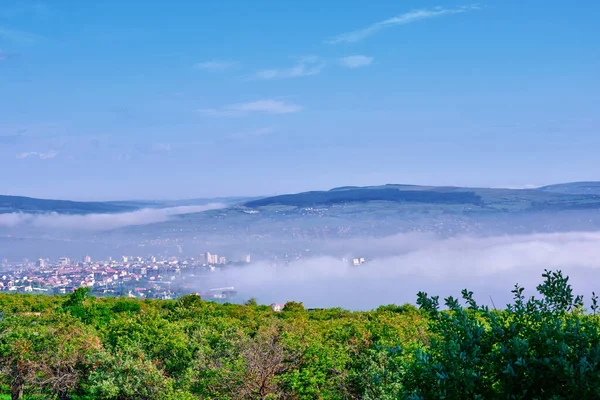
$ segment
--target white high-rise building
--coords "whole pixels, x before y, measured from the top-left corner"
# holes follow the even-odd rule
[[[210,252],[206,252],[206,263],[209,264],[219,264],[220,260],[218,255],[216,254],[211,254]]]

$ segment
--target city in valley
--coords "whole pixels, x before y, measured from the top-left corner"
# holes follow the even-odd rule
[[[94,260],[89,256],[84,256],[80,261],[64,257],[54,260],[41,258],[34,262],[26,259],[20,262],[11,262],[5,258],[0,264],[0,292],[36,293],[41,294],[65,294],[73,292],[77,287],[87,287],[95,296],[125,296],[135,298],[171,299],[188,294],[197,294],[203,298],[218,301],[230,300],[236,296],[237,290],[233,286],[217,287],[209,287],[209,278],[211,273],[216,273],[229,268],[241,267],[251,264],[251,255],[247,254],[241,260],[231,261],[224,256],[205,252],[196,257],[158,257],[122,256],[117,259],[111,257],[107,260]],[[345,264],[359,266],[366,263],[365,257],[349,259],[343,258]],[[274,266],[281,264],[275,258],[269,262]],[[295,260],[301,259],[297,254]]]
[[[88,287],[95,296],[124,296],[140,298],[149,298],[170,299],[184,294],[197,293],[204,298],[225,299],[232,297],[236,293],[233,287],[217,288],[203,288],[205,292],[197,292],[186,284],[186,277],[202,276],[218,269],[238,265],[249,264],[252,256],[246,255],[244,259],[236,262],[228,261],[226,257],[207,252],[193,258],[183,258],[173,257],[159,258],[155,256],[145,257],[122,256],[118,259],[112,259],[97,261],[86,255],[79,261],[64,257],[57,260],[40,259],[35,262],[27,260],[17,263],[12,263],[7,260],[2,261],[0,272],[0,291],[34,293],[61,294],[69,293],[80,287]]]

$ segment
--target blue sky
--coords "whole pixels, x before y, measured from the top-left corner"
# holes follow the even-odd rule
[[[367,1],[363,0],[282,2],[278,0],[136,1],[104,0],[100,2],[2,0],[0,7],[0,193],[71,199],[178,198],[271,194],[351,185],[398,183],[518,187],[576,180],[600,180],[600,24],[600,2],[490,0],[479,4],[442,1]]]

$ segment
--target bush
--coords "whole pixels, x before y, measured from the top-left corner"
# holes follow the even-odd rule
[[[16,294],[0,294],[0,307],[4,313],[0,322],[0,398],[13,398],[94,399],[255,399],[424,399],[600,399],[600,317],[596,315],[599,299],[593,295],[589,313],[562,273],[545,271],[536,297],[525,298],[523,288],[514,286],[514,300],[504,310],[491,310],[475,303],[472,292],[463,290],[460,300],[449,296],[440,307],[440,298],[419,292],[417,299],[418,309],[411,305],[388,305],[369,312],[354,312],[337,308],[305,310],[301,302],[287,302],[281,314],[251,301],[248,305],[220,304],[200,300],[199,296],[191,295],[172,301],[124,299],[99,299],[89,296],[87,289],[78,289],[68,296],[32,296]]]

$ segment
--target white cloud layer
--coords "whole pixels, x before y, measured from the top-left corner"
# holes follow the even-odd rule
[[[531,296],[545,269],[562,270],[572,278],[576,292],[587,295],[600,289],[600,232],[570,232],[563,233],[478,237],[466,236],[443,239],[424,235],[401,235],[380,239],[367,239],[333,242],[329,246],[337,255],[341,249],[350,257],[373,254],[384,254],[359,267],[353,267],[341,262],[341,257],[318,257],[294,262],[289,266],[276,267],[261,263],[215,275],[212,283],[234,285],[245,298],[256,297],[261,303],[282,302],[291,300],[302,301],[313,307],[339,306],[357,309],[370,309],[382,304],[414,302],[418,291],[422,290],[442,297],[450,295],[459,296],[461,289],[466,288],[475,291],[476,297],[482,304],[491,305],[490,296],[498,307],[502,307],[513,298],[510,292],[516,282],[523,285]]]
[[[54,213],[40,214],[16,213],[10,213],[0,214],[0,227],[16,228],[22,226],[28,226],[36,228],[46,229],[83,230],[87,231],[108,230],[115,229],[127,226],[143,225],[155,223],[164,222],[177,215],[201,212],[209,210],[224,208],[222,204],[214,203],[212,204],[197,206],[186,206],[158,209],[142,209],[137,211],[122,213],[102,214],[70,215]]]
[[[452,9],[437,7],[430,9],[426,9],[414,10],[383,21],[378,22],[364,28],[357,30],[341,34],[326,41],[330,44],[351,43],[360,41],[380,31],[394,26],[403,25],[418,21],[437,17],[445,15],[449,15],[463,13],[467,11],[479,9],[477,4],[471,4]]]
[[[206,116],[227,117],[236,117],[247,116],[253,114],[288,114],[298,112],[302,110],[302,107],[296,104],[278,100],[267,99],[243,103],[239,103],[225,106],[220,108],[202,109],[197,111]]]

